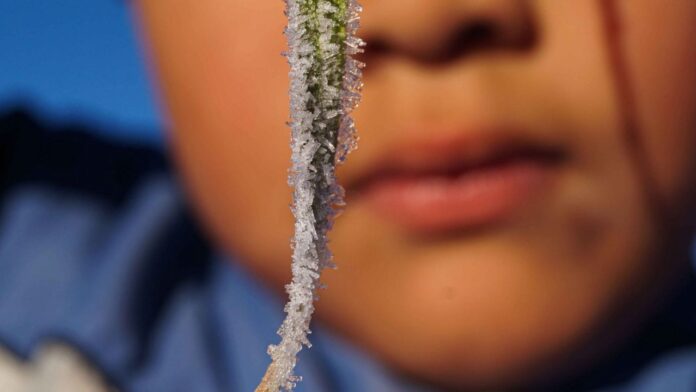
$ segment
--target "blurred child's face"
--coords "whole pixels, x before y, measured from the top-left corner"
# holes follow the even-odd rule
[[[347,190],[347,205],[330,235],[338,271],[325,271],[317,316],[399,370],[438,385],[479,387],[524,384],[549,371],[560,374],[610,349],[648,310],[663,288],[685,267],[690,186],[696,179],[696,2],[653,0],[536,0],[365,0],[361,35],[368,42],[362,104],[354,114],[360,138],[359,147],[337,171]],[[285,48],[283,4],[280,0],[142,0],[139,6],[172,123],[174,151],[199,211],[218,241],[279,290],[290,279],[291,191],[286,182],[290,160],[288,118],[288,65],[280,53]],[[383,164],[394,164],[392,174],[373,175]],[[461,180],[445,177],[442,171],[453,171]]]

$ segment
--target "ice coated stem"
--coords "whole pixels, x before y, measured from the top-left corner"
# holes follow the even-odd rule
[[[333,266],[327,236],[338,210],[343,204],[343,189],[337,182],[335,176],[336,165],[343,162],[347,154],[356,147],[357,139],[350,113],[358,103],[360,97],[362,64],[351,56],[362,51],[363,43],[355,34],[359,25],[360,7],[356,0],[285,0],[288,24],[285,30],[289,50],[286,55],[290,66],[290,96],[292,165],[287,182],[294,188],[292,211],[295,218],[294,236],[292,240],[292,282],[285,287],[290,298],[285,308],[286,317],[278,331],[282,342],[267,349],[272,361],[256,391],[273,392],[281,390],[292,390],[300,378],[292,374],[302,345],[312,346],[308,339],[310,321],[314,310],[314,302],[322,269]]]

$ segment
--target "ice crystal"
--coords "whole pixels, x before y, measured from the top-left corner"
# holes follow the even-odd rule
[[[357,145],[353,121],[350,114],[360,99],[362,63],[352,57],[362,51],[363,42],[356,36],[361,8],[356,0],[285,0],[288,24],[285,30],[289,50],[285,53],[290,67],[290,94],[292,167],[289,172],[288,183],[294,188],[292,210],[295,219],[294,236],[292,240],[292,282],[285,287],[290,298],[285,307],[286,317],[278,331],[282,341],[277,345],[270,345],[268,351],[272,361],[257,391],[291,390],[301,378],[292,374],[302,345],[311,346],[307,335],[311,333],[309,328],[321,271],[325,268],[335,268],[332,254],[328,247],[327,235],[339,210],[344,204],[344,191],[335,178],[335,169]]]

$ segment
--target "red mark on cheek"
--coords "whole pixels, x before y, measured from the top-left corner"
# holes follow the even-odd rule
[[[619,107],[625,141],[637,175],[643,189],[653,221],[662,227],[666,227],[670,219],[669,210],[659,196],[658,185],[650,170],[650,157],[643,138],[643,131],[639,122],[635,90],[628,62],[626,34],[626,28],[616,0],[598,0],[602,20],[605,32],[607,56],[619,102]]]

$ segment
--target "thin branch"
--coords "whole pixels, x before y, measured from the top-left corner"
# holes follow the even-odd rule
[[[268,352],[273,360],[256,391],[275,392],[281,390],[292,390],[301,378],[292,374],[302,345],[312,347],[308,339],[309,328],[321,271],[325,268],[335,268],[327,237],[339,208],[343,206],[343,189],[337,182],[335,176],[336,164],[342,163],[349,152],[356,147],[357,140],[350,114],[360,99],[362,64],[351,57],[362,51],[363,43],[355,34],[359,25],[359,13],[361,9],[356,0],[286,0],[286,12],[288,24],[285,30],[289,48],[286,55],[290,66],[290,96],[292,165],[288,180],[289,185],[294,187],[292,211],[295,218],[295,230],[292,242],[292,282],[285,286],[290,299],[285,307],[286,317],[278,331],[282,342],[269,346]]]

